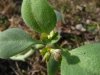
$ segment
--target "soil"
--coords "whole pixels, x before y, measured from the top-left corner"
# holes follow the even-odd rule
[[[60,12],[63,17],[61,21],[57,22],[56,27],[57,30],[61,36],[61,38],[58,43],[61,46],[69,49],[69,50],[80,46],[84,44],[98,42],[100,42],[100,1],[98,0],[49,0],[49,1],[53,8],[59,12]],[[46,64],[47,63],[42,61],[42,57],[39,52],[40,51],[37,51],[24,62],[20,61],[7,60],[1,59],[0,60],[0,75],[47,75]],[[21,15],[20,9],[21,9],[22,0],[0,0],[0,32],[1,32],[9,28],[13,28],[16,27],[21,28],[31,35],[34,38],[39,38],[38,33],[34,32],[28,27],[27,27],[22,18]],[[58,73],[57,75],[59,75]]]

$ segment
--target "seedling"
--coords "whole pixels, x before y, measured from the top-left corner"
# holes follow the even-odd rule
[[[77,48],[73,50],[69,51],[66,49],[59,47],[61,46],[55,45],[60,38],[60,34],[53,30],[56,25],[57,20],[56,19],[56,15],[53,9],[49,4],[47,0],[23,0],[21,11],[23,20],[24,20],[27,25],[32,29],[40,34],[40,40],[33,38],[24,31],[22,29],[16,28],[12,28],[5,31],[4,32],[0,32],[0,58],[5,59],[20,60],[25,61],[25,59],[31,55],[38,49],[43,57],[43,61],[46,61],[47,63],[47,67],[48,75],[56,75],[56,73],[60,68],[61,72],[61,75],[100,75],[100,43],[96,43],[82,46],[82,47]]]

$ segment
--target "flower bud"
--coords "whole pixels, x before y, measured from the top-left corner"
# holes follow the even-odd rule
[[[51,54],[53,54],[55,60],[58,61],[60,60],[61,56],[61,50],[59,49],[51,49]]]

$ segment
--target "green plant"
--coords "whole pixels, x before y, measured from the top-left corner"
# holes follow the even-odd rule
[[[21,29],[17,28],[12,28],[7,30],[3,32],[0,32],[0,58],[7,59],[19,60],[26,61],[24,60],[35,52],[33,51],[39,50],[42,56],[43,56],[43,61],[44,59],[47,63],[47,67],[48,75],[56,75],[56,73],[60,68],[61,72],[61,75],[100,75],[100,43],[97,43],[86,45],[83,46],[70,51],[67,50],[62,48],[57,45],[56,45],[58,40],[60,39],[60,35],[56,32],[53,30],[56,24],[56,15],[54,11],[50,6],[47,1],[48,0],[23,0],[22,9],[21,7],[22,16],[26,24],[34,30],[40,33],[40,40],[33,39],[33,38]]]

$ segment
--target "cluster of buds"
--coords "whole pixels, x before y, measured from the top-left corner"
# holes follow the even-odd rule
[[[59,49],[46,48],[45,48],[41,50],[40,51],[40,52],[43,56],[43,62],[44,60],[48,61],[50,56],[53,55],[54,59],[57,61],[59,61],[61,58],[61,50]]]
[[[53,55],[55,60],[58,61],[61,59],[61,50],[59,49],[51,49],[50,51],[52,55]]]

